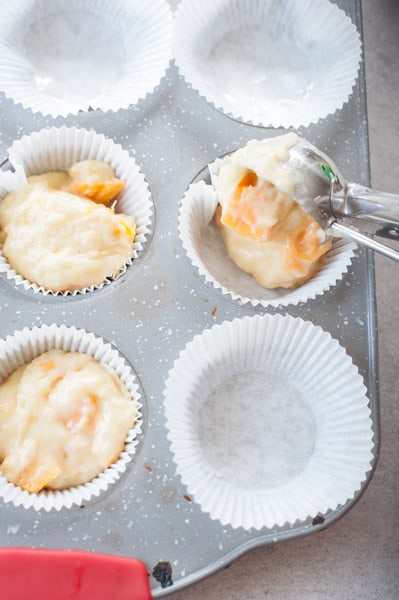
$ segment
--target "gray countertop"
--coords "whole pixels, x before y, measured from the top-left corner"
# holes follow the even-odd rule
[[[380,457],[373,479],[360,500],[347,515],[321,533],[279,544],[262,547],[251,551],[218,573],[186,589],[168,596],[172,599],[209,600],[260,600],[266,598],[276,600],[396,600],[399,596],[399,406],[396,389],[399,348],[396,337],[399,312],[399,266],[388,259],[376,255],[376,268],[379,350],[379,377],[381,412],[381,442]],[[399,189],[397,176],[399,160],[399,117],[397,107],[399,92],[399,3],[395,0],[362,0],[371,172],[371,183],[374,188],[397,193]]]

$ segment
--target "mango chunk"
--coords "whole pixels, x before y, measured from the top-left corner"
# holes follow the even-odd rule
[[[65,191],[67,191],[81,197],[89,199],[97,203],[107,205],[124,189],[125,185],[123,181],[115,179],[115,180],[101,182],[89,183],[80,182],[76,181],[72,181]]]
[[[18,453],[7,455],[1,466],[2,473],[10,481],[30,493],[38,493],[49,483],[57,477],[61,473],[61,469],[57,462],[51,457],[43,458],[40,460],[33,460],[31,464],[25,467],[18,468]]]
[[[85,160],[76,163],[69,168],[68,173],[71,179],[70,183],[65,187],[65,191],[91,200],[97,203],[108,205],[125,187],[125,183],[116,176],[114,171],[110,165],[100,160]]]

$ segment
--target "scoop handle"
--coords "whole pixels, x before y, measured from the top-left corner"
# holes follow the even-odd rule
[[[395,240],[399,240],[399,195],[378,191],[353,183],[348,183],[345,187],[344,196],[340,198],[332,198],[332,206],[333,212],[352,219],[357,222],[356,227],[363,231]]]
[[[377,241],[373,238],[366,235],[352,228],[335,221],[329,226],[332,231],[340,236],[351,239],[381,254],[394,260],[399,261],[399,252]]]
[[[5,600],[72,600],[152,600],[146,566],[141,561],[130,558],[77,550],[39,549],[10,547],[0,549],[0,575],[1,597]]]

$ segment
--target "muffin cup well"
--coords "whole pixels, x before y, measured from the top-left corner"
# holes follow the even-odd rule
[[[228,254],[218,229],[213,218],[218,203],[215,188],[202,181],[190,185],[183,198],[179,213],[179,234],[185,251],[189,259],[202,277],[225,295],[242,304],[249,303],[253,306],[272,307],[295,305],[313,298],[324,293],[339,282],[350,266],[356,244],[342,239],[334,240],[332,247],[325,255],[320,270],[309,280],[296,288],[288,289],[283,288],[267,289],[258,284],[254,278],[237,267]]]
[[[20,366],[31,361],[39,355],[52,349],[61,349],[67,352],[78,352],[87,354],[93,357],[99,362],[111,368],[128,391],[137,408],[137,416],[135,424],[128,432],[123,450],[116,461],[89,482],[63,490],[44,490],[38,493],[30,493],[11,483],[0,473],[0,496],[4,501],[27,509],[32,508],[37,511],[42,510],[46,511],[68,509],[75,505],[82,505],[109,489],[127,469],[134,455],[142,425],[140,394],[136,377],[131,367],[115,348],[101,338],[82,329],[52,324],[39,327],[25,328],[0,341],[0,381],[4,380]]]
[[[2,25],[0,35],[0,88],[8,98],[33,111],[54,117],[77,113],[82,110],[95,109],[116,111],[136,103],[154,90],[164,75],[172,55],[173,15],[166,0],[152,0],[148,3],[137,0],[119,0],[113,3],[106,0],[22,0],[11,4],[2,12]]]
[[[180,353],[169,373],[164,392],[164,403],[168,437],[178,473],[191,496],[210,517],[234,528],[254,529],[271,528],[306,520],[344,505],[361,489],[370,472],[373,458],[373,431],[365,385],[357,369],[339,343],[319,327],[301,319],[278,315],[258,315],[224,322],[194,337]]]
[[[46,295],[75,295],[89,292],[107,285],[122,275],[148,242],[154,210],[153,203],[148,185],[134,158],[118,144],[101,134],[84,129],[63,127],[59,128],[52,127],[24,136],[12,144],[8,151],[10,164],[15,168],[15,174],[8,172],[0,172],[0,196],[4,197],[8,192],[23,189],[26,184],[26,177],[52,171],[65,171],[75,162],[88,159],[104,160],[113,168],[117,176],[125,182],[125,188],[118,196],[115,212],[127,214],[134,217],[137,228],[130,259],[116,273],[112,273],[99,285],[93,285],[77,290],[52,291],[26,279],[16,272],[0,252],[0,272],[5,272],[8,279],[27,290]]]
[[[174,39],[174,53],[177,66],[184,79],[207,101],[220,111],[237,120],[264,127],[301,127],[314,123],[341,108],[351,95],[358,73],[361,56],[360,36],[355,26],[343,11],[327,0],[279,0],[209,0],[199,3],[195,0],[182,0],[176,12]]]

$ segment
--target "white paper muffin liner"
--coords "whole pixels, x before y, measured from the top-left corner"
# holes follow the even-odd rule
[[[164,404],[168,436],[177,472],[190,495],[210,517],[234,528],[254,529],[271,528],[306,520],[344,505],[360,491],[370,471],[373,458],[373,431],[366,390],[361,376],[342,346],[321,328],[299,318],[277,315],[257,315],[215,325],[190,341],[174,363],[165,385]]]
[[[296,305],[321,295],[335,285],[347,271],[354,255],[356,244],[344,239],[335,239],[331,248],[324,257],[320,270],[310,279],[299,287],[290,289],[283,288],[267,289],[263,287],[250,275],[238,268],[229,256],[217,226],[213,218],[218,203],[216,191],[212,185],[207,185],[203,180],[190,185],[183,198],[179,213],[179,235],[184,249],[190,261],[207,283],[211,284],[224,294],[241,304],[249,303],[253,306],[272,307]]]
[[[166,0],[152,0],[148,3],[137,0],[120,0],[113,2],[101,0],[20,0],[10,4],[2,11],[0,33],[0,89],[10,98],[35,112],[55,117],[90,109],[117,110],[136,103],[153,91],[163,77],[172,55],[173,15]]]
[[[52,349],[61,349],[67,352],[80,352],[92,356],[101,363],[113,369],[128,391],[137,408],[137,418],[134,427],[130,429],[126,438],[124,448],[117,460],[92,480],[84,484],[62,490],[44,490],[38,493],[30,493],[8,481],[0,472],[0,497],[6,502],[29,509],[49,511],[67,509],[75,505],[82,505],[109,489],[121,476],[126,470],[134,455],[142,425],[140,394],[137,379],[132,369],[116,349],[99,337],[82,329],[52,324],[20,330],[0,341],[0,383],[20,366],[31,361],[42,353]]]
[[[258,126],[293,127],[307,126],[341,108],[351,95],[358,73],[361,56],[360,36],[355,26],[342,10],[327,0],[279,0],[206,0],[200,3],[195,0],[182,0],[175,15],[174,53],[176,63],[182,76],[205,100],[227,115],[241,121]]]
[[[36,293],[40,292],[46,295],[75,295],[93,291],[109,284],[123,274],[143,249],[151,232],[151,225],[154,212],[152,197],[146,180],[132,156],[118,144],[101,134],[84,129],[63,127],[57,128],[53,127],[27,135],[14,142],[8,150],[9,160],[16,172],[0,171],[0,201],[8,192],[22,189],[27,185],[26,177],[50,171],[65,171],[75,162],[87,159],[96,159],[105,161],[113,168],[117,176],[125,182],[125,187],[118,196],[115,212],[127,214],[134,217],[137,226],[131,258],[115,273],[111,274],[99,285],[93,285],[77,290],[52,291],[27,280],[14,270],[0,250],[0,273],[4,272],[9,279],[26,290],[31,290]]]

